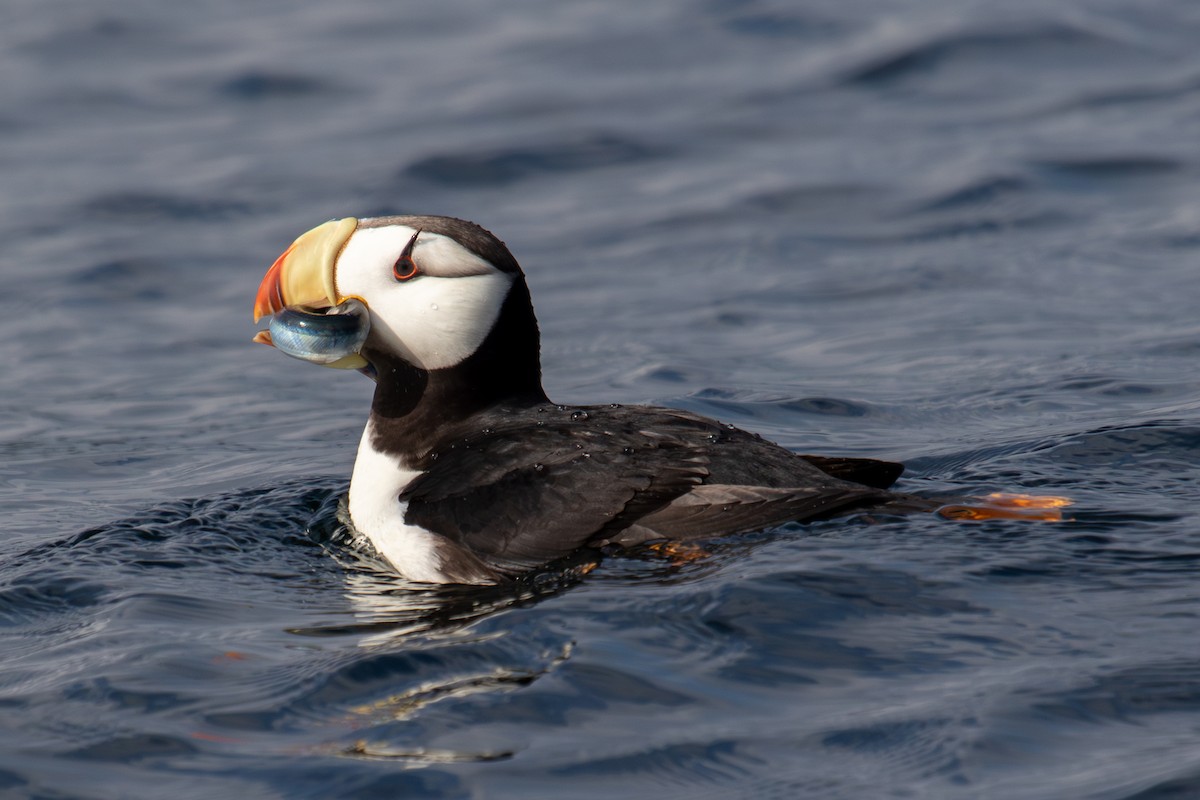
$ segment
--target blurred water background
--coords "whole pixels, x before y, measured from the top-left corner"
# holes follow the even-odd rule
[[[0,36],[0,277],[7,303],[0,319],[0,796],[52,798],[668,798],[1179,798],[1200,796],[1200,533],[1195,475],[1200,442],[1200,46],[1200,7],[1190,0],[1016,0],[1009,2],[692,0],[632,6],[603,2],[464,3],[7,0]],[[252,295],[266,267],[297,234],[330,217],[433,212],[474,219],[505,239],[527,272],[542,326],[547,390],[561,402],[654,402],[705,412],[803,451],[905,460],[904,490],[1068,494],[1076,501],[1067,524],[836,521],[713,543],[709,558],[681,565],[653,557],[610,559],[583,581],[522,594],[420,590],[399,584],[340,546],[333,509],[345,489],[372,386],[358,375],[312,368],[250,343]]]

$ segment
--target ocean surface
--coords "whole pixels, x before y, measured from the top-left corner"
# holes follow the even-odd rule
[[[0,38],[0,511],[0,798],[1069,798],[1171,800],[1200,797],[1200,8],[1193,0],[867,0],[481,3],[7,0]],[[544,581],[518,591],[433,589],[403,583],[352,551],[336,518],[373,387],[358,374],[313,368],[251,342],[253,293],[267,267],[295,236],[330,217],[443,213],[476,220],[505,240],[526,270],[541,324],[546,388],[558,402],[666,404],[708,414],[804,452],[904,460],[903,490],[922,494],[1024,492],[1072,497],[1065,523],[842,519],[713,541],[692,561],[641,553],[607,560],[587,577]]]

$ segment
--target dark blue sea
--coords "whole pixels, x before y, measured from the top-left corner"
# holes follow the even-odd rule
[[[0,798],[312,798],[939,798],[1169,800],[1200,796],[1200,12],[1194,0],[868,0],[464,3],[7,0],[0,34],[0,678]],[[541,324],[546,388],[559,403],[658,403],[712,415],[804,452],[904,460],[900,489],[918,494],[1016,492],[1070,496],[1066,522],[843,519],[712,541],[691,561],[646,553],[608,559],[589,575],[510,591],[424,588],[397,580],[352,551],[336,519],[373,386],[360,375],[311,367],[251,342],[253,294],[265,270],[295,236],[330,217],[441,213],[476,220],[505,240],[526,270]]]

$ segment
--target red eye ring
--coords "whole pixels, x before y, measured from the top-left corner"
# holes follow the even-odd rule
[[[420,271],[412,257],[412,253],[418,237],[422,231],[417,229],[400,254],[393,266],[393,276],[398,281],[407,281],[419,275]]]
[[[418,276],[419,270],[411,259],[401,257],[393,267],[393,275],[396,280],[401,281],[406,281]]]

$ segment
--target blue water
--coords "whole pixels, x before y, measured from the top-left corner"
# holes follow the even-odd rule
[[[1021,0],[1006,2],[693,0],[626,7],[607,3],[450,4],[9,0],[0,31],[0,356],[0,796],[50,798],[704,798],[1179,798],[1200,796],[1200,532],[1196,467],[1200,446],[1200,17],[1192,0]],[[407,587],[354,555],[335,520],[372,388],[361,376],[310,367],[250,342],[252,295],[265,269],[295,235],[332,216],[447,213],[476,220],[503,237],[526,269],[542,326],[547,391],[560,402],[655,402],[708,413],[803,451],[905,460],[904,490],[918,493],[1020,491],[1072,496],[1065,524],[840,520],[711,543],[706,557],[680,564],[653,555],[610,559],[583,580],[548,583],[519,595]]]

